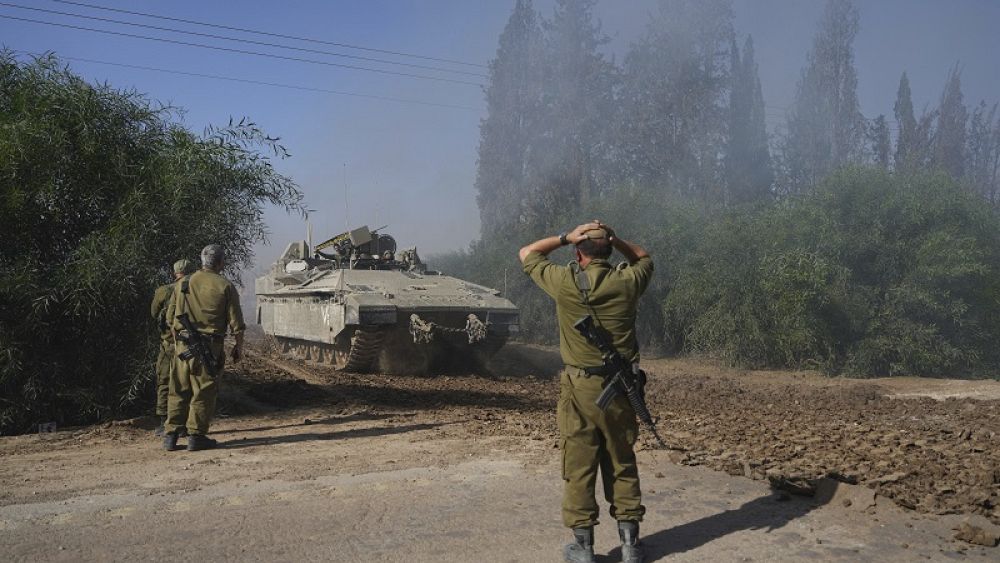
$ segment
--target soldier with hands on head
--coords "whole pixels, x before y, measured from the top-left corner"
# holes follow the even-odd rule
[[[643,561],[642,549],[638,540],[639,524],[644,514],[634,447],[638,432],[636,413],[626,396],[618,395],[604,411],[595,404],[608,378],[614,376],[604,364],[602,353],[573,328],[574,322],[590,314],[599,329],[607,333],[616,350],[634,363],[639,361],[635,324],[638,300],[646,288],[653,273],[653,262],[644,249],[617,236],[610,227],[596,220],[579,226],[570,232],[541,239],[521,248],[519,254],[525,273],[555,301],[560,337],[560,352],[565,367],[560,376],[560,391],[557,414],[563,460],[562,471],[564,486],[562,513],[564,524],[573,530],[574,540],[563,549],[565,561],[595,562],[593,549],[594,527],[598,522],[598,506],[595,500],[595,487],[599,470],[611,517],[617,520],[622,547],[622,560],[631,563]],[[569,244],[574,244],[576,261],[567,266],[557,265],[547,258],[552,251]],[[613,268],[609,261],[613,250],[618,250],[628,262],[621,267]]]
[[[164,437],[164,449],[176,450],[179,428],[186,427],[189,434],[187,448],[191,451],[214,448],[218,443],[207,435],[214,414],[218,392],[218,381],[224,366],[224,340],[227,329],[235,336],[236,343],[231,352],[232,361],[239,361],[242,351],[245,326],[237,290],[233,284],[219,274],[224,266],[224,252],[221,246],[212,243],[201,251],[202,269],[177,283],[167,311],[167,321],[173,333],[176,350],[174,371],[170,381],[167,422]],[[203,358],[193,350],[192,339],[200,339],[209,358]],[[196,334],[192,334],[183,324],[186,319]],[[206,359],[214,364],[206,366]]]
[[[156,380],[156,416],[161,420],[154,433],[157,437],[163,435],[166,421],[170,374],[174,363],[174,351],[173,336],[167,321],[167,310],[173,294],[175,284],[193,271],[193,267],[188,260],[182,259],[175,262],[172,267],[174,281],[159,287],[155,290],[151,306],[151,315],[157,325],[160,335],[160,346],[155,366]]]

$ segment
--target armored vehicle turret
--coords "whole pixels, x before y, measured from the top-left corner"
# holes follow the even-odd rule
[[[291,356],[335,365],[337,369],[355,372],[432,373],[484,363],[518,330],[519,309],[496,290],[429,270],[413,248],[399,251],[393,236],[363,227],[341,234],[310,248],[306,241],[292,242],[267,274],[256,279],[256,319],[265,333],[276,338],[282,352]]]

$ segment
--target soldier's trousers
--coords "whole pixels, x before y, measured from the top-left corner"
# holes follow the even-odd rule
[[[157,416],[166,416],[168,413],[168,405],[169,385],[171,373],[174,363],[174,347],[172,339],[167,338],[160,341],[160,347],[155,366],[156,374],[156,410],[155,412]]]
[[[610,515],[618,521],[640,521],[646,509],[642,504],[637,465],[633,447],[639,431],[635,413],[626,396],[618,396],[603,412],[594,402],[602,390],[603,377],[587,376],[568,369],[561,373],[558,413],[562,459],[562,476],[565,483],[562,507],[563,523],[572,528],[591,526],[597,524],[599,511],[595,496],[595,486],[599,469],[602,479],[605,498],[610,504]]]
[[[221,368],[215,377],[209,375],[204,365],[196,358],[182,360],[176,356],[188,348],[182,343],[178,341],[174,358],[174,368],[171,376],[168,403],[168,416],[165,428],[166,432],[174,432],[180,427],[186,427],[190,434],[207,434],[211,421],[214,416],[218,391],[218,377],[222,375]],[[223,358],[223,339],[212,339],[212,352],[216,358]]]

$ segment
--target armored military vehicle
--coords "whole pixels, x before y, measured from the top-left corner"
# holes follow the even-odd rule
[[[265,333],[274,337],[285,355],[336,365],[339,370],[364,373],[377,370],[392,373],[431,373],[484,364],[518,329],[519,312],[514,304],[502,297],[498,291],[429,270],[418,256],[415,248],[398,251],[394,237],[363,226],[310,247],[306,241],[291,242],[267,274],[256,279],[256,319]]]

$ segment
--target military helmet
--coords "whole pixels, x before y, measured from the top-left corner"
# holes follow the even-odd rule
[[[194,271],[194,267],[192,263],[186,259],[181,259],[174,262],[173,266],[173,270],[174,274],[178,274],[185,275],[192,273]]]

